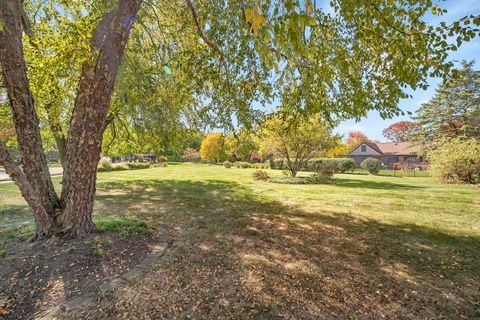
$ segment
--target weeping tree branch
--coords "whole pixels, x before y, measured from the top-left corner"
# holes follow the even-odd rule
[[[225,57],[223,51],[210,39],[205,35],[201,26],[198,20],[198,16],[195,8],[191,0],[186,0],[188,6],[191,12],[200,37],[213,49],[219,54],[221,61],[223,61]]]

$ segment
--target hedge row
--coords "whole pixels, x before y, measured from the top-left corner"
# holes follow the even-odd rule
[[[355,167],[355,163],[353,159],[347,158],[315,158],[307,161],[304,165],[300,170],[303,171],[313,172],[317,172],[324,169],[331,169],[338,173],[344,173],[349,171],[353,171]],[[286,159],[276,159],[270,161],[270,167],[273,169],[288,170],[287,161]]]
[[[262,163],[252,163],[240,161],[233,162],[227,161],[226,161],[222,164],[227,168],[233,167],[238,168],[250,168],[263,169],[267,169],[269,168],[269,164],[268,162]]]
[[[113,165],[105,162],[102,162],[98,167],[98,172],[119,171],[127,170],[142,169],[150,168],[151,164],[147,162],[148,163],[134,163],[134,162],[122,164]]]

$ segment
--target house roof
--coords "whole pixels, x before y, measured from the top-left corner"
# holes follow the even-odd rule
[[[420,146],[418,145],[414,145],[408,142],[401,142],[397,143],[375,143],[384,155],[415,155],[419,150],[420,152]]]
[[[369,146],[376,151],[381,154],[383,153],[382,151],[377,144],[378,143],[372,142],[365,142],[360,145],[365,144]]]
[[[414,155],[421,150],[419,145],[414,145],[408,142],[399,142],[397,143],[393,142],[389,143],[371,142],[364,142],[354,150],[358,149],[361,145],[365,144],[369,146],[373,149],[381,154],[386,155]]]

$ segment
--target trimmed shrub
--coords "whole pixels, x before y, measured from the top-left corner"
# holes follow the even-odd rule
[[[112,168],[113,171],[116,171],[129,170],[128,166],[124,164],[119,164],[121,165],[113,165]]]
[[[155,163],[150,166],[154,167],[167,167],[168,165],[168,163],[166,162],[158,162],[160,163]]]
[[[380,160],[373,158],[367,158],[361,162],[361,167],[366,170],[371,174],[375,174],[374,175],[378,174],[379,170],[380,170],[382,165],[380,161]]]
[[[269,179],[268,173],[262,170],[256,170],[253,174],[252,176],[253,180],[265,180]]]
[[[230,163],[230,165],[236,168],[247,168],[264,169],[268,169],[270,168],[270,164],[269,162],[261,163],[253,163],[241,161],[237,161],[232,163],[228,161],[223,162],[224,165],[228,162]]]
[[[231,168],[232,166],[232,162],[228,161],[224,161],[223,164],[224,167],[227,168]]]
[[[253,166],[254,165],[248,162],[238,161],[233,163],[233,166],[237,168],[252,168]]]
[[[344,173],[349,171],[353,171],[355,167],[355,163],[353,159],[347,158],[315,158],[307,161],[304,165],[300,170],[303,171],[313,172],[317,172],[325,168],[334,170],[334,173]],[[269,164],[272,169],[287,170],[288,168],[286,159],[274,159],[276,160],[271,160]]]
[[[145,163],[140,162],[134,163],[136,162],[130,162],[126,164],[129,169],[143,169],[150,168],[150,164],[149,162]]]
[[[336,172],[339,173],[353,172],[355,168],[355,162],[353,159],[349,158],[338,158],[340,159],[335,159],[336,160],[337,165]],[[331,159],[329,160],[335,160],[333,159]]]
[[[99,162],[97,170],[101,172],[108,171],[112,171],[112,163],[110,158],[106,157],[102,157]]]
[[[270,166],[269,162],[264,162],[266,163],[253,163],[251,164],[253,168],[260,169],[269,169],[270,167]]]
[[[446,143],[445,143],[436,149],[429,152],[428,155],[428,159],[431,165],[433,176],[445,183],[469,183],[471,184],[480,183],[480,141],[473,139],[463,140],[458,138]]]
[[[271,169],[284,170],[287,168],[286,162],[287,163],[285,159],[272,159],[274,160],[270,160],[270,165]]]

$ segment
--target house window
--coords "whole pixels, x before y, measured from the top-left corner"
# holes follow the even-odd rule
[[[366,152],[366,148],[367,150],[366,145],[362,145],[361,148],[361,152]]]
[[[386,156],[386,162],[391,163],[399,162],[399,157],[397,156]]]
[[[411,157],[407,157],[406,161],[409,163],[416,163],[417,161],[417,157],[415,156],[409,156]]]

